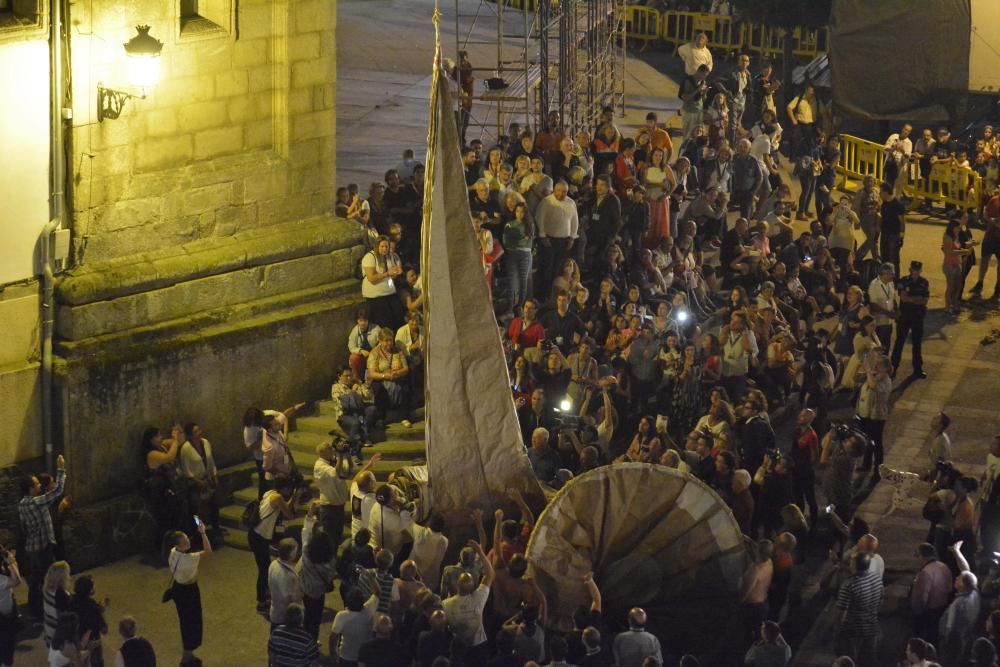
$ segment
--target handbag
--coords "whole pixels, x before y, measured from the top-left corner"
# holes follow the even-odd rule
[[[179,557],[171,573],[170,583],[163,593],[161,597],[161,603],[167,603],[173,599],[173,591],[174,577],[178,566],[180,561]]]

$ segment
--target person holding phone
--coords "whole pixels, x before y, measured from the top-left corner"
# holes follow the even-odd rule
[[[172,576],[170,593],[175,605],[180,626],[183,650],[181,665],[202,665],[201,660],[192,653],[201,646],[203,634],[203,621],[200,591],[197,580],[198,567],[202,558],[209,556],[213,552],[211,542],[206,534],[206,526],[196,515],[194,520],[201,537],[204,550],[191,553],[191,541],[186,533],[178,531],[171,534],[173,545],[169,553],[168,562]]]

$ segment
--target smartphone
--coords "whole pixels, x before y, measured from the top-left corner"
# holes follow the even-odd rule
[[[196,515],[193,516],[193,517],[196,527],[201,527],[202,523],[201,519]]]
[[[824,513],[828,515],[832,514],[835,509],[835,505],[833,504],[828,504],[824,509]]]

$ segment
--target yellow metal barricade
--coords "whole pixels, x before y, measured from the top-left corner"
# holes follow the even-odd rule
[[[656,9],[643,6],[629,5],[625,7],[626,35],[627,39],[642,42],[642,50],[648,47],[649,43],[658,39],[660,35],[660,23],[661,19],[660,12]]]
[[[960,209],[974,210],[979,208],[984,193],[982,177],[972,169],[946,164],[934,164],[926,177],[909,183],[904,192],[913,198],[911,208],[915,208],[923,202],[953,206]]]
[[[946,164],[935,164],[926,178],[910,181],[904,188],[904,194],[913,199],[912,208],[926,202],[939,205],[949,205],[963,209],[977,209],[985,191],[982,177],[972,169]],[[836,171],[845,180],[838,186],[842,191],[853,192],[859,188],[865,176],[872,175],[880,183],[884,180],[885,154],[883,145],[843,133],[840,137],[840,159]]]
[[[883,177],[884,163],[883,145],[849,135],[840,134],[840,160],[837,166],[837,172],[844,178],[844,182],[839,186],[842,190],[852,192],[859,188],[864,177],[870,175],[874,176],[880,183]]]
[[[742,43],[742,37],[739,31],[734,28],[732,17],[698,12],[668,11],[661,15],[661,36],[666,41],[677,46],[692,40],[697,33],[704,32],[708,39],[708,46],[713,49],[720,49],[726,51],[738,50]]]
[[[750,51],[771,59],[775,59],[783,56],[785,31],[780,28],[773,28],[758,24],[744,24],[741,33],[743,46]],[[796,28],[792,32],[793,44],[793,55],[797,57],[804,57],[813,58],[822,53],[827,52],[829,40],[827,27],[815,30]]]

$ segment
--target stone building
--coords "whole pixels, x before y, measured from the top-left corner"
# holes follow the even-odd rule
[[[15,432],[0,445],[0,466],[44,460],[43,421],[51,419],[53,445],[69,459],[69,489],[78,507],[67,520],[67,537],[84,564],[132,550],[133,525],[141,510],[135,495],[143,468],[138,436],[144,426],[197,420],[212,443],[217,461],[247,482],[250,469],[240,436],[242,412],[249,406],[276,407],[324,395],[344,350],[329,341],[344,340],[360,298],[352,270],[359,251],[359,230],[333,217],[335,165],[335,2],[328,0],[101,0],[62,4],[62,67],[53,68],[66,102],[51,106],[60,89],[50,85],[52,0],[0,0],[0,86],[19,93],[0,100],[0,203],[0,223],[8,232],[9,257],[0,266],[0,416]],[[61,230],[54,235],[55,263],[54,308],[43,309],[39,233],[54,213],[49,174],[57,174],[48,153],[64,137],[66,207]],[[124,48],[141,23],[162,43],[159,83],[143,92],[129,87]],[[43,312],[54,314],[52,410],[42,415]],[[122,101],[119,117],[98,119],[99,86],[136,95]],[[114,553],[101,554],[93,544],[116,542]]]

